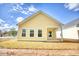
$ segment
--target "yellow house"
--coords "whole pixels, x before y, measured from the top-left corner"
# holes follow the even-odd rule
[[[27,18],[18,24],[18,32],[17,36],[18,40],[43,40],[41,41],[48,40],[56,40],[56,33],[57,29],[61,27],[61,23],[55,19],[50,17],[50,16],[41,11],[38,11],[38,12]]]

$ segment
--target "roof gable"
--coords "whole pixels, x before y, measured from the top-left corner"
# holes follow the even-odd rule
[[[52,21],[54,21],[60,25],[62,25],[62,23],[61,23],[57,20],[51,17],[45,13],[41,11],[36,12],[38,13],[32,14],[34,15],[27,17],[29,18],[24,18],[26,19],[17,24],[22,24],[26,22],[32,18],[38,15],[38,14],[42,14],[52,19]]]

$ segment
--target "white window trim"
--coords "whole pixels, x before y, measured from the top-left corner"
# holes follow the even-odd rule
[[[31,37],[29,33],[29,37],[31,38],[34,38],[35,36],[35,30],[31,28],[31,29],[28,30],[34,30],[34,37]],[[30,34],[30,31],[29,32]]]
[[[43,35],[43,29],[41,28],[23,28],[21,29],[26,29],[26,38],[28,35],[27,34],[27,30],[29,30],[29,38],[44,38]],[[30,37],[30,30],[34,30],[34,37]],[[38,30],[42,30],[42,37],[38,37]],[[22,33],[22,32],[21,31],[21,33]],[[37,34],[37,35],[36,36],[36,34]]]
[[[22,28],[21,33],[21,37],[23,37],[22,34],[23,29],[27,29],[26,28]],[[24,36],[27,37],[27,36],[28,35]]]
[[[42,37],[40,37],[37,35],[38,38],[42,38],[43,36],[43,30],[42,32]],[[37,30],[41,30],[43,29],[39,29]],[[38,33],[38,32],[37,31],[37,33]]]

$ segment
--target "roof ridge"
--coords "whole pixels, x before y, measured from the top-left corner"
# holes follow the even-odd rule
[[[79,18],[77,18],[73,20],[64,25],[64,28],[68,28],[72,26],[74,26],[74,25],[79,23]]]

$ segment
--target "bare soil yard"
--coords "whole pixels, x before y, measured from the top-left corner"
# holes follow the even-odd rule
[[[32,49],[0,49],[0,56],[79,56],[79,50],[46,50]]]
[[[66,49],[69,50],[67,49],[71,50],[69,49],[75,50],[79,50],[79,43],[74,42],[76,43],[70,42],[38,42],[28,41],[24,41],[10,40],[6,40],[8,41],[4,41],[0,42],[0,47],[3,48],[20,48],[25,49],[23,48],[32,49],[58,49],[56,50]]]
[[[72,57],[72,55],[77,56],[79,56],[79,43],[75,41],[75,42],[68,41],[60,42],[34,42],[30,41],[32,42],[28,41],[24,41],[10,40],[5,41],[4,39],[4,41],[0,41],[0,56],[54,56],[54,55],[58,56],[62,55],[65,56],[69,55],[67,56],[71,55]]]

